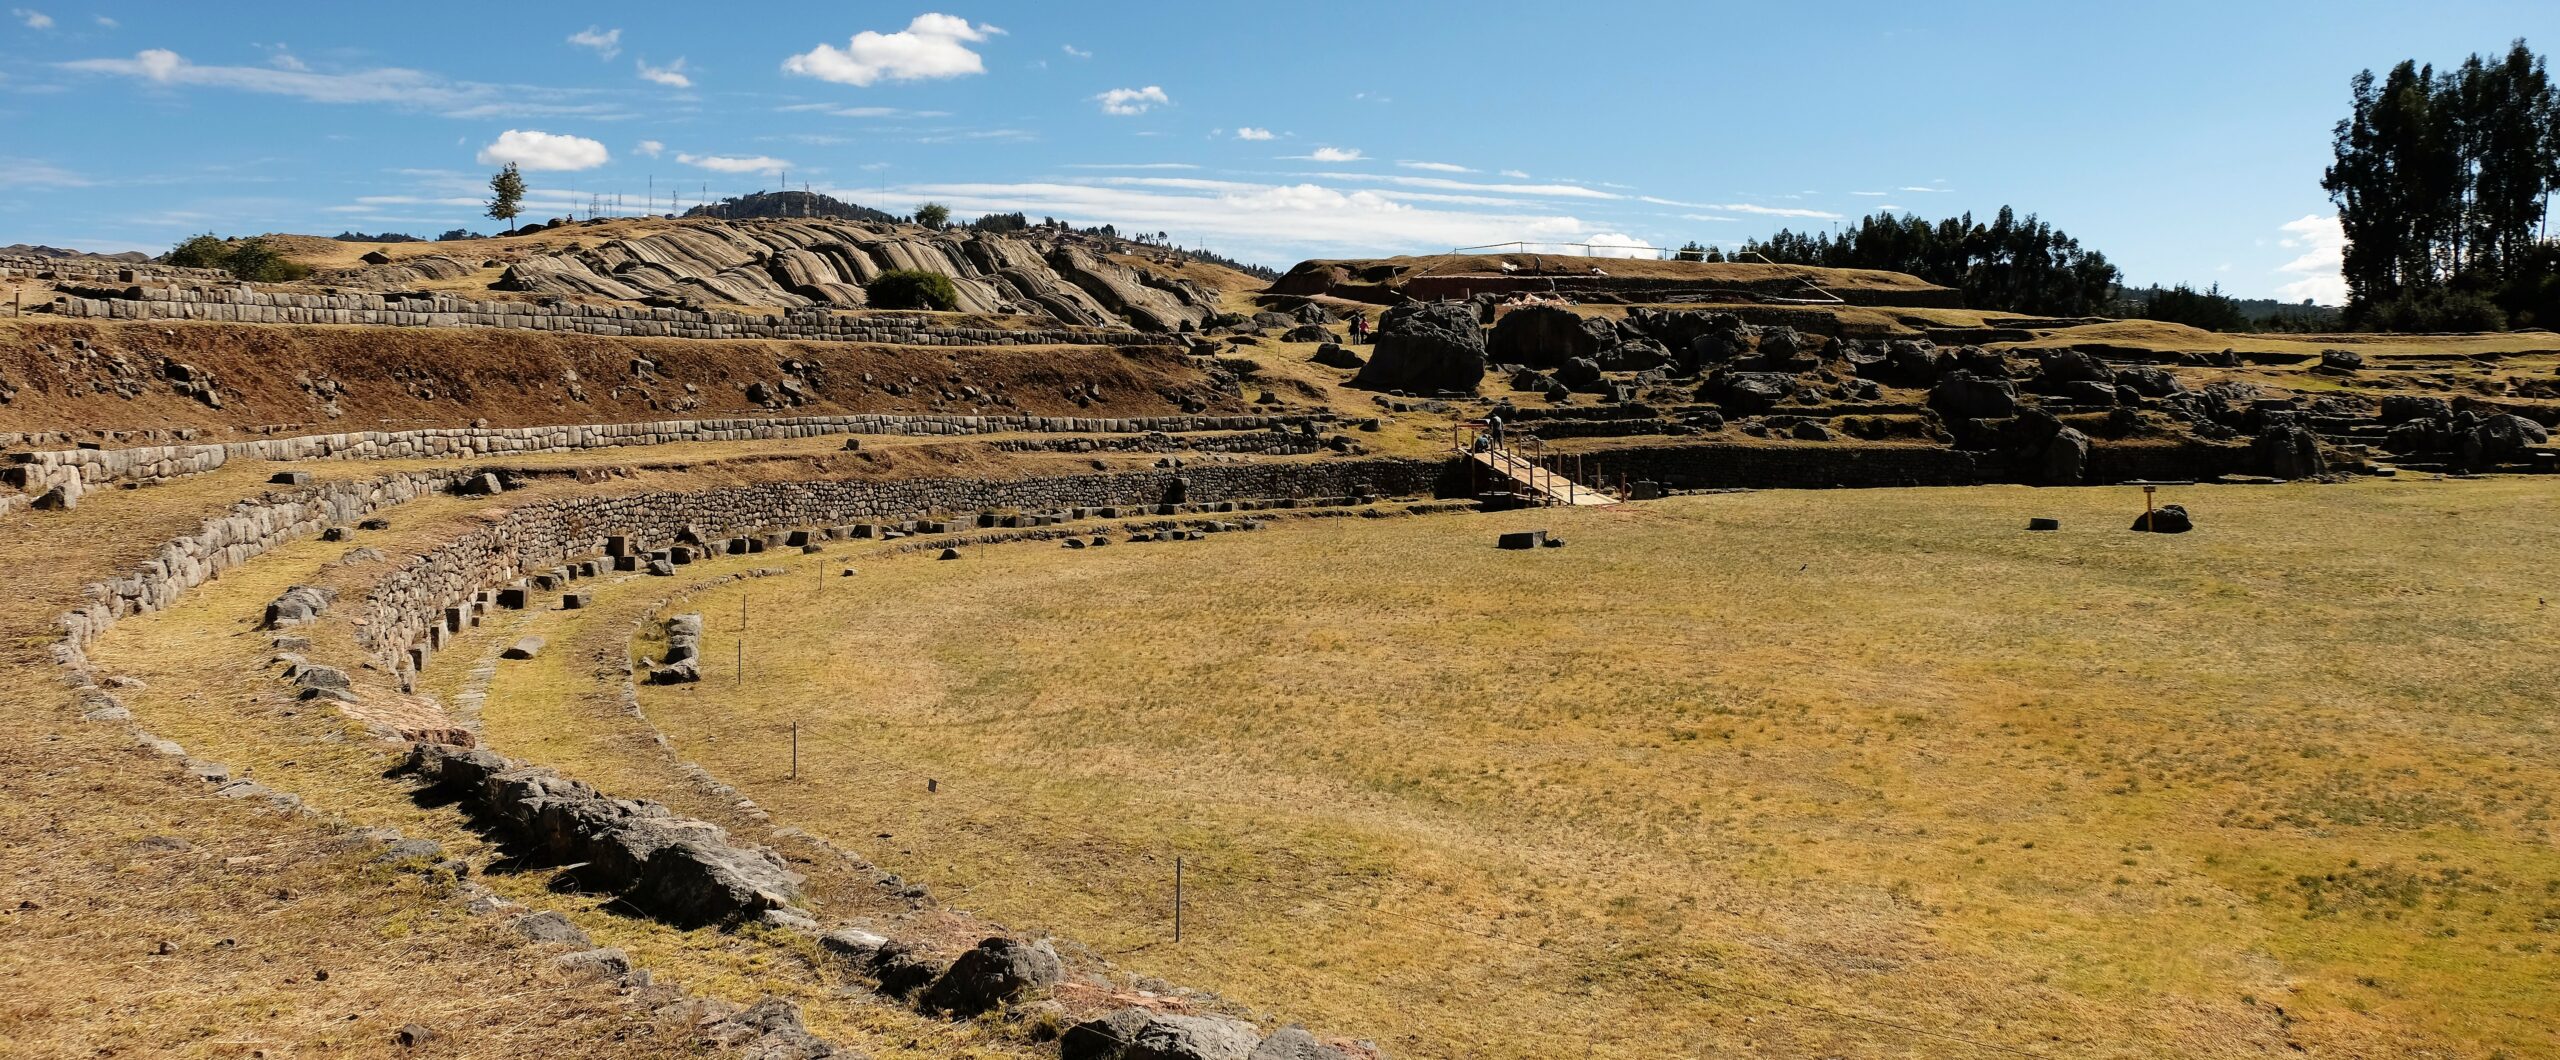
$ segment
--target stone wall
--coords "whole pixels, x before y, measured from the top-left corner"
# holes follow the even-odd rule
[[[594,335],[710,339],[758,339],[962,347],[1025,345],[1155,345],[1165,340],[1133,329],[1054,327],[1022,330],[951,325],[923,315],[843,316],[820,312],[767,315],[718,310],[469,299],[451,295],[267,291],[242,285],[217,287],[135,286],[119,290],[79,289],[58,297],[52,309],[60,316],[130,320],[179,320],[277,324],[333,324],[411,327],[485,327],[574,332]]]
[[[859,415],[669,421],[500,428],[430,428],[253,439],[235,442],[106,449],[51,450],[8,454],[15,466],[0,468],[0,480],[36,496],[67,484],[77,489],[118,482],[154,483],[214,470],[233,458],[271,461],[472,457],[608,447],[715,441],[788,439],[838,434],[958,436],[1013,432],[1134,434],[1256,430],[1302,427],[1309,418],[1261,415],[1124,417],[974,416],[928,414],[863,414]]]
[[[58,662],[79,671],[86,668],[85,651],[98,635],[125,617],[164,609],[185,592],[280,545],[317,533],[325,527],[352,524],[369,512],[458,484],[465,472],[399,473],[369,480],[333,483],[275,491],[235,504],[228,514],[206,520],[196,532],[162,543],[152,556],[126,573],[83,588],[84,602],[58,619],[64,635],[54,648]]]
[[[1437,491],[1447,474],[1448,461],[1399,459],[1220,465],[1180,469],[1010,480],[930,479],[883,482],[834,481],[762,484],[684,493],[651,493],[569,498],[526,505],[416,558],[384,578],[363,604],[363,643],[381,665],[398,669],[413,647],[433,648],[447,608],[462,607],[482,590],[605,551],[608,537],[624,536],[642,550],[671,545],[688,533],[709,541],[748,533],[924,518],[932,514],[1009,509],[1035,510],[1212,502],[1224,499],[1422,494]]]
[[[233,282],[235,278],[223,270],[175,267],[151,263],[133,263],[96,259],[40,257],[16,255],[0,255],[0,279],[36,279],[73,282],[130,284],[152,280],[181,280],[205,282]]]
[[[1585,454],[1584,468],[1609,482],[1648,480],[1679,489],[1752,488],[1858,488],[1967,485],[2026,481],[2026,469],[2012,468],[1989,454],[1929,445],[1812,445],[1750,446],[1723,444],[1686,444],[1608,449]],[[2208,479],[2218,475],[2255,471],[2247,446],[2194,442],[2159,444],[2112,442],[2094,439],[2085,472],[2089,485],[2134,480]]]

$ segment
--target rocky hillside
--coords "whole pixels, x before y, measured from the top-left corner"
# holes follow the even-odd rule
[[[1117,244],[1068,233],[986,234],[830,219],[690,220],[653,225],[590,246],[581,242],[512,260],[494,287],[504,290],[662,304],[689,302],[735,306],[860,308],[868,304],[866,286],[892,269],[939,272],[952,278],[964,312],[1049,316],[1072,324],[1128,326],[1167,333],[1194,327],[1214,312],[1221,293],[1203,284],[1114,256]],[[396,262],[385,268],[415,270],[415,263]]]

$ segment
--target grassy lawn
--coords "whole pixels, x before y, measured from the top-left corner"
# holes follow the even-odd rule
[[[1932,1033],[2071,1056],[2254,1055],[2298,1042],[2319,1054],[2484,1056],[2560,1054],[2560,853],[2553,848],[2555,612],[2543,606],[2560,491],[2531,479],[2180,490],[2201,528],[2180,538],[2126,533],[2141,496],[2124,488],[1779,492],[1679,499],[1625,509],[1296,525],[1184,544],[983,547],[963,562],[873,560],[856,579],[772,579],[708,592],[710,681],[643,695],[676,744],[790,823],[832,836],[968,908],[1091,943],[1123,965],[1386,1044],[1397,1056],[1952,1055],[1974,1051]],[[1538,524],[1571,538],[1563,550],[1497,552],[1495,532]],[[751,594],[750,680],[732,676],[740,594]],[[1188,867],[1185,938],[1169,938],[1175,856]],[[803,777],[786,780],[786,731],[802,723]],[[2028,515],[2060,516],[2061,533],[2023,533]]]

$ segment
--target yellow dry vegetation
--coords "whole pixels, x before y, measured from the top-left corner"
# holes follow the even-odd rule
[[[2544,586],[2560,498],[2537,479],[2186,489],[2201,529],[2180,537],[2130,534],[2136,491],[2000,488],[1762,493],[1688,498],[1617,509],[1297,523],[1195,543],[974,547],[957,563],[922,555],[860,560],[856,579],[792,556],[789,576],[717,586],[686,605],[711,617],[703,685],[643,691],[647,714],[675,745],[787,823],[832,838],[975,912],[1087,942],[1119,964],[1421,1057],[2038,1056],[2560,1055],[2560,863],[2551,820],[2560,777],[2548,691],[2560,677],[2560,637]],[[1561,550],[1497,551],[1495,533],[1534,526],[1569,537]],[[1185,937],[1171,941],[1173,863],[1186,867]],[[801,778],[787,779],[789,725],[801,724]],[[750,675],[732,672],[746,607]],[[2029,516],[2060,517],[2061,533],[2024,533]]]

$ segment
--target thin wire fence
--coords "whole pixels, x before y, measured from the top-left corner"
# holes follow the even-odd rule
[[[732,784],[859,783],[874,790],[864,800],[887,812],[866,826],[905,832],[911,823],[935,836],[1018,832],[1021,821],[1034,821],[1085,845],[1076,866],[1044,865],[1045,879],[1065,885],[1055,901],[1021,906],[1059,936],[1120,953],[1155,953],[1211,981],[1192,984],[1215,989],[1225,965],[1187,958],[1173,948],[1171,925],[1182,917],[1195,940],[1208,930],[1210,953],[1219,945],[1216,892],[1239,896],[1231,905],[1266,917],[1274,903],[1252,897],[1281,895],[1312,903],[1369,929],[1402,928],[1511,953],[1544,971],[1521,965],[1490,973],[1540,978],[1554,994],[1629,1008],[1625,1017],[1659,1016],[1637,992],[1602,1000],[1605,984],[1671,983],[1706,997],[1742,998],[1799,1018],[1960,1046],[1987,1054],[2040,1057],[2034,1050],[1758,989],[1687,966],[1654,961],[1631,973],[1626,962],[1568,944],[1518,939],[1497,930],[1445,920],[1390,904],[1380,896],[1400,881],[1379,872],[1359,876],[1368,895],[1349,895],[1293,878],[1319,869],[1317,860],[1223,845],[1207,861],[1176,844],[1159,850],[1126,835],[1110,835],[1024,804],[1001,788],[956,784],[930,770],[885,757],[833,731],[844,722],[814,710],[808,716],[769,723],[752,738],[771,741],[770,764],[791,763],[762,778],[727,777]],[[1543,1048],[1588,1054],[1604,1041],[1600,1033],[1549,1029]],[[1418,1007],[1448,1001],[1445,979],[1396,987]],[[1052,773],[1058,764],[995,759],[976,764],[1027,777]],[[740,684],[749,683],[746,614],[742,602],[737,657]],[[979,883],[946,879],[944,901],[975,896]],[[1013,862],[988,871],[1017,878],[1031,875],[1035,866]],[[757,800],[771,807],[789,801],[788,792],[766,789]],[[1640,1046],[1615,1031],[1607,1040],[1613,1051]],[[1688,1035],[1730,1033],[1701,1019]],[[1735,939],[1772,957],[1784,958],[1774,945]],[[1309,965],[1294,970],[1307,977],[1344,974]],[[1623,1028],[1639,1024],[1590,1019],[1585,1026]],[[1648,1034],[1645,1055],[1670,1055]],[[1356,974],[1368,986],[1389,986],[1364,971]],[[1187,893],[1176,895],[1175,871],[1183,872]],[[707,699],[696,707],[729,714]],[[814,557],[822,572],[836,557]]]

